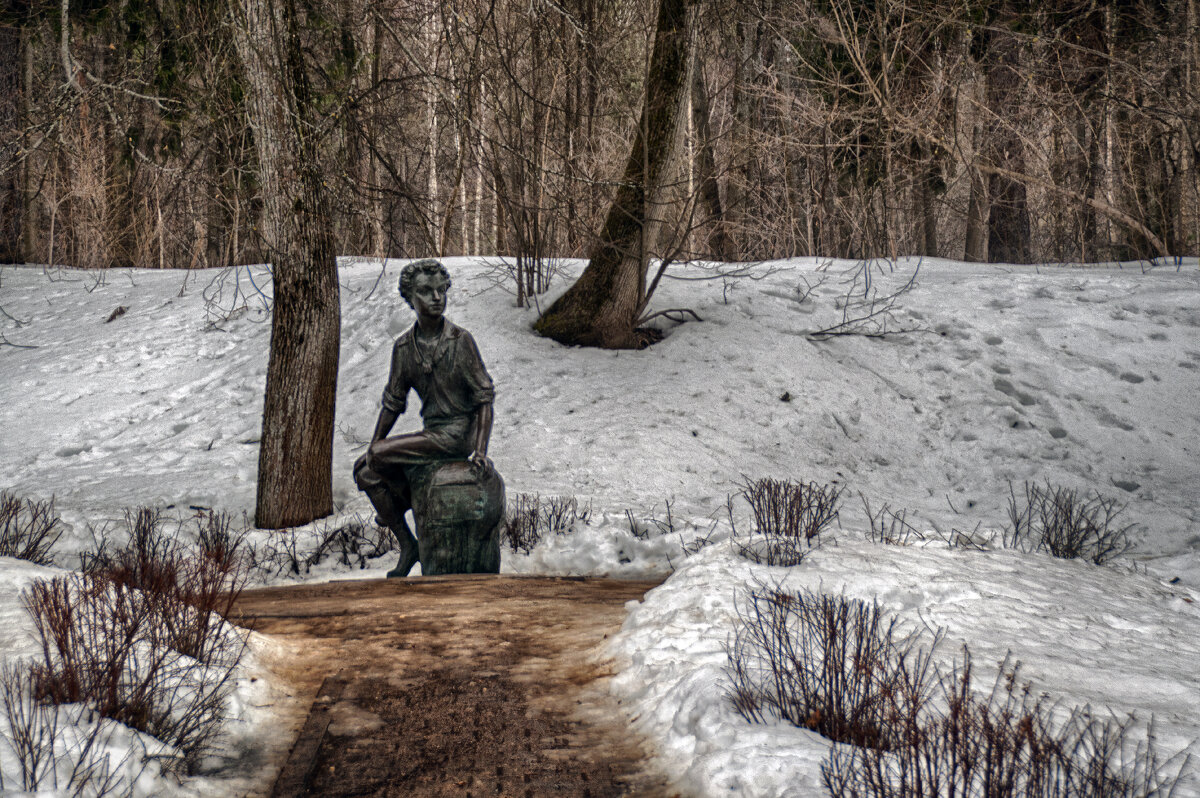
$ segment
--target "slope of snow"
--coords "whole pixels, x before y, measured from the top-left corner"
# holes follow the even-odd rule
[[[900,629],[920,632],[928,646],[934,628],[947,630],[935,658],[944,669],[952,668],[965,643],[972,653],[977,688],[989,688],[1006,654],[1021,664],[1020,679],[1068,706],[1090,705],[1097,714],[1136,715],[1140,730],[1153,717],[1158,751],[1165,756],[1187,751],[1199,756],[1200,708],[1200,613],[1188,592],[1172,590],[1150,576],[1008,550],[984,552],[950,549],[939,543],[921,547],[882,546],[843,534],[811,553],[799,567],[774,568],[748,563],[725,538],[691,558],[632,611],[609,651],[623,666],[613,688],[626,699],[634,725],[650,739],[662,741],[660,763],[688,795],[805,796],[822,794],[820,767],[831,744],[817,734],[782,723],[750,725],[738,715],[728,697],[727,649],[748,584],[812,590],[872,601],[900,619]],[[1200,775],[1193,768],[1176,795],[1200,796]]]
[[[1012,649],[1031,679],[1064,697],[1168,716],[1172,700],[1196,702],[1196,674],[1181,663],[1189,640],[1173,640],[1179,657],[1165,655],[1171,629],[1188,629],[1200,583],[1200,402],[1200,268],[1194,258],[1177,265],[1116,264],[1100,267],[1002,267],[935,260],[867,264],[872,286],[885,295],[919,273],[888,319],[891,328],[915,331],[879,339],[855,335],[815,339],[807,334],[838,323],[844,298],[863,293],[860,263],[805,259],[742,266],[745,277],[721,277],[735,267],[699,264],[672,269],[653,306],[690,308],[704,320],[671,328],[665,340],[641,353],[565,348],[531,333],[535,311],[515,308],[493,261],[447,259],[454,280],[447,315],[473,333],[498,387],[491,453],[510,493],[574,496],[593,509],[591,521],[520,556],[505,552],[504,571],[644,576],[681,570],[634,612],[615,652],[639,676],[622,682],[643,713],[639,724],[663,743],[664,763],[693,784],[763,783],[798,767],[812,779],[824,748],[795,730],[733,725],[717,693],[679,685],[718,680],[734,594],[751,570],[720,545],[687,559],[681,546],[723,523],[725,501],[745,477],[767,476],[844,484],[841,543],[806,562],[794,578],[879,597],[907,617],[920,612],[969,642],[980,663]],[[252,508],[269,332],[268,270],[88,273],[3,266],[0,288],[0,368],[0,485],[26,496],[54,496],[69,529],[60,544],[59,564],[72,568],[95,526],[118,520],[126,506],[214,507],[239,513]],[[935,538],[955,528],[987,539],[1005,526],[1010,485],[1047,481],[1118,498],[1136,545],[1120,569],[1102,569],[1011,552],[962,553],[938,545],[894,550],[857,543],[865,519],[858,493],[877,507],[887,502]],[[339,517],[370,514],[349,473],[374,424],[392,340],[413,322],[395,287],[402,261],[345,260],[341,267],[343,324],[333,479]],[[1200,737],[1192,721],[1171,721],[1174,741]],[[1099,670],[1095,646],[1130,652]],[[1066,636],[1076,658],[1054,656],[1050,641]],[[663,660],[664,673],[639,670],[638,657]],[[663,535],[648,518],[664,522],[669,501],[675,531]],[[3,637],[3,656],[19,656],[25,643]],[[337,578],[336,568],[324,566],[309,578]],[[416,427],[415,412],[401,419],[398,431]],[[542,307],[570,281],[561,275]],[[0,613],[20,613],[9,596]],[[645,536],[632,535],[626,509]]]

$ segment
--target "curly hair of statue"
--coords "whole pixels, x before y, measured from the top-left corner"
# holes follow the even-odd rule
[[[403,268],[400,276],[398,289],[402,298],[412,307],[411,293],[414,287],[415,281],[419,274],[439,274],[445,279],[447,291],[452,286],[452,281],[448,271],[442,263],[435,259],[422,259],[408,264]]]

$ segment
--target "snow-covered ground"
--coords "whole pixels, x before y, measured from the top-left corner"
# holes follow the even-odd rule
[[[889,328],[917,330],[881,338],[850,335],[817,340],[807,334],[840,322],[839,300],[864,288],[859,263],[804,259],[752,265],[739,277],[719,277],[734,267],[697,265],[671,270],[653,305],[688,308],[700,315],[645,352],[611,352],[563,347],[530,332],[534,311],[516,309],[489,261],[447,259],[455,280],[446,314],[474,334],[498,389],[491,453],[510,492],[577,497],[593,514],[570,535],[548,538],[528,556],[505,552],[504,572],[673,575],[636,607],[606,653],[622,666],[615,685],[636,726],[659,744],[659,762],[690,794],[813,795],[828,742],[799,729],[745,724],[725,699],[725,654],[740,590],[765,579],[878,600],[913,628],[946,627],[945,661],[966,641],[982,669],[1011,652],[1035,687],[1059,700],[1155,717],[1161,750],[1181,751],[1200,736],[1200,466],[1200,266],[1194,258],[1170,265],[1003,267],[926,259],[888,318]],[[270,319],[259,289],[270,292],[267,270],[91,273],[6,266],[0,276],[0,358],[0,486],[33,498],[53,495],[69,529],[58,550],[64,568],[92,541],[88,530],[136,505],[252,510]],[[373,427],[392,339],[413,321],[395,287],[402,262],[343,261],[343,323],[334,480],[340,516],[369,513],[349,474]],[[986,541],[1005,525],[1010,485],[1044,481],[1103,493],[1126,503],[1135,548],[1115,566],[1101,567],[1010,550],[952,550],[940,540],[954,528]],[[724,503],[740,481],[765,476],[845,485],[839,527],[818,553],[788,571],[749,564],[729,545]],[[0,559],[1,652],[6,659],[29,653],[29,624],[18,604],[19,587],[43,571]],[[925,545],[901,547],[865,543],[861,493],[875,509],[886,503],[931,535]],[[246,774],[233,765],[229,779],[152,788],[151,793],[235,795]],[[917,261],[868,265],[873,287],[885,295],[910,279]],[[264,728],[261,716],[242,710],[238,735]],[[715,544],[687,557],[682,546],[711,532]],[[631,534],[626,509],[651,533],[645,541]],[[675,532],[661,535],[669,501]],[[1194,778],[1178,794],[1200,797]],[[543,306],[570,281],[561,276]],[[315,577],[340,575],[324,565]]]

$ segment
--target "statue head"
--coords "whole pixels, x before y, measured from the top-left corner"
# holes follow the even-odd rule
[[[442,276],[445,280],[447,291],[452,283],[449,273],[441,262],[435,259],[423,259],[409,263],[403,267],[399,282],[399,294],[413,308],[412,293],[417,277],[422,274]]]

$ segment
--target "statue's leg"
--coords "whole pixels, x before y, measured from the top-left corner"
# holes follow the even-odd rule
[[[358,480],[360,488],[367,492],[380,515],[399,542],[401,554],[397,567],[387,573],[389,577],[404,577],[419,560],[419,546],[404,518],[405,511],[412,509],[412,492],[408,479],[407,468],[469,453],[462,435],[468,425],[464,423],[455,427],[456,435],[450,435],[443,431],[426,429],[420,432],[399,435],[382,439],[370,445],[369,455],[361,458],[363,473],[376,475],[383,494],[378,502],[373,494],[376,489],[369,478]]]
[[[388,479],[373,469],[368,467],[365,455],[356,462],[354,472],[355,481],[359,488],[366,493],[377,513],[376,522],[390,530],[398,544],[400,556],[397,566],[387,573],[389,577],[405,577],[419,559],[418,544],[405,519],[405,514],[410,507],[409,490],[401,468],[398,473],[399,479]]]

